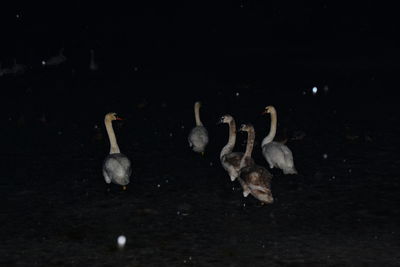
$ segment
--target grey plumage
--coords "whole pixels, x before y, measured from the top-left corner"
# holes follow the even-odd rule
[[[132,172],[131,163],[129,159],[125,155],[121,153],[116,153],[110,154],[105,158],[103,165],[103,173],[106,183],[110,183],[112,182],[116,184],[124,186],[129,184],[130,179],[129,179]]]
[[[270,168],[276,167],[282,170],[284,174],[297,174],[297,171],[294,165],[293,156],[291,150],[285,145],[281,143],[275,142],[271,142],[262,146],[262,151],[264,156],[269,164]]]
[[[189,146],[192,147],[193,151],[198,152],[204,152],[205,149],[209,141],[208,133],[207,129],[203,126],[195,126],[191,131],[188,137]]]

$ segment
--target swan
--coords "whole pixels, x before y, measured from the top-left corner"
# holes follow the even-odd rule
[[[219,124],[226,123],[229,125],[229,137],[228,142],[222,149],[220,155],[220,160],[223,167],[228,173],[230,177],[231,181],[233,181],[239,176],[240,166],[240,162],[243,156],[243,152],[232,152],[235,145],[236,139],[236,124],[234,119],[231,115],[227,114],[227,115],[222,116],[218,122]],[[254,163],[253,159],[250,156],[247,163],[249,165]]]
[[[262,152],[271,169],[275,167],[282,169],[284,174],[297,174],[297,171],[294,165],[292,152],[285,144],[273,141],[276,133],[277,123],[277,116],[276,109],[272,106],[267,106],[263,114],[269,113],[271,116],[271,124],[269,134],[263,139],[262,144]]]
[[[240,130],[248,133],[248,137],[247,141],[246,150],[240,162],[240,174],[238,179],[243,189],[243,196],[246,197],[251,194],[256,198],[261,201],[262,204],[269,204],[274,202],[271,190],[271,186],[272,174],[265,168],[261,166],[256,164],[248,165],[246,162],[251,156],[254,144],[255,136],[254,127],[250,124],[242,124]]]
[[[204,151],[209,141],[208,132],[206,128],[203,125],[200,119],[200,115],[199,111],[201,106],[201,102],[197,101],[194,105],[194,109],[196,125],[191,131],[188,137],[189,146],[192,147],[193,151],[196,152],[200,153],[204,156]]]
[[[90,51],[90,62],[89,67],[91,71],[97,71],[98,69],[98,65],[95,60],[95,56],[94,51],[92,48]]]
[[[124,191],[126,189],[126,185],[129,183],[132,170],[130,160],[123,154],[120,151],[112,125],[112,121],[117,120],[121,120],[121,118],[117,117],[116,113],[111,112],[105,115],[105,119],[104,120],[106,128],[110,143],[110,151],[109,155],[105,159],[103,165],[103,175],[107,184],[112,182],[119,185],[122,185]]]
[[[22,64],[18,64],[15,58],[14,57],[13,64],[10,68],[2,68],[1,62],[0,65],[0,77],[4,75],[9,75],[7,74],[13,75],[15,76],[24,74],[26,70],[27,67],[26,66]]]
[[[64,49],[65,48],[61,48],[59,51],[59,54],[50,58],[47,60],[42,61],[42,65],[45,66],[57,66],[65,62],[66,60],[66,58],[64,54],[63,55]]]

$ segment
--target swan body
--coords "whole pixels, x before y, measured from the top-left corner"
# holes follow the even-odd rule
[[[220,118],[219,123],[227,123],[229,126],[229,137],[228,142],[222,149],[220,155],[220,160],[223,167],[228,173],[232,182],[239,176],[240,167],[240,163],[244,153],[240,152],[232,152],[235,145],[236,139],[236,124],[234,118],[230,115],[225,115]],[[246,164],[249,165],[254,164],[253,158],[248,158]]]
[[[293,156],[291,151],[285,144],[278,142],[274,142],[273,140],[275,136],[276,132],[277,122],[277,118],[276,109],[272,106],[267,106],[263,114],[267,113],[271,114],[271,125],[269,133],[262,141],[262,151],[263,155],[268,163],[270,168],[274,168],[274,167],[278,168],[282,170],[284,174],[298,174],[294,164]]]
[[[112,182],[119,185],[125,186],[129,184],[131,172],[132,173],[130,160],[122,153],[117,153],[113,154],[109,154],[104,161],[103,166],[103,175],[107,184]]]
[[[245,152],[241,161],[240,166],[240,174],[238,179],[243,189],[243,196],[246,197],[250,194],[260,201],[264,204],[269,204],[274,202],[271,190],[271,186],[272,174],[265,168],[259,165],[255,164],[247,165],[246,161],[251,155],[253,149],[255,136],[254,127],[250,124],[242,125],[240,130],[248,132],[248,139]]]
[[[42,61],[42,65],[45,66],[57,66],[65,62],[66,60],[66,58],[64,54],[63,55],[64,48],[60,49],[59,54],[50,58],[47,60]]]
[[[130,182],[130,178],[132,171],[131,167],[131,163],[128,157],[121,153],[119,147],[117,143],[115,134],[112,125],[112,120],[121,120],[116,115],[116,113],[108,113],[105,117],[105,122],[106,128],[110,142],[110,153],[105,159],[103,163],[103,175],[106,183],[114,183],[122,186],[126,186]]]
[[[200,153],[204,153],[206,147],[209,141],[208,132],[206,128],[203,125],[200,119],[200,115],[199,111],[201,106],[201,102],[196,102],[194,106],[196,125],[191,131],[189,134],[188,139],[189,145],[193,150],[195,152]]]
[[[27,68],[26,66],[22,64],[18,64],[16,61],[16,59],[14,59],[13,64],[10,68],[2,68],[1,63],[0,66],[0,77],[4,75],[8,75],[8,74],[16,76],[19,75],[24,74]]]

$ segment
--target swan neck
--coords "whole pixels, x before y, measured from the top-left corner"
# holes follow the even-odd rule
[[[235,145],[236,139],[236,124],[234,120],[232,119],[229,123],[229,137],[228,142],[223,148],[221,151],[220,156],[221,159],[223,156],[232,152]]]
[[[194,108],[195,118],[196,122],[196,126],[203,126],[203,125],[200,119],[200,105],[195,105]]]
[[[271,110],[271,117],[270,130],[268,135],[264,138],[262,142],[262,146],[271,142],[272,142],[276,134],[277,124],[277,115],[275,110]]]
[[[120,153],[120,150],[118,145],[117,142],[116,138],[115,133],[112,126],[112,122],[113,121],[105,119],[105,124],[106,128],[110,143],[110,154],[119,153]]]
[[[251,158],[251,156],[253,149],[255,137],[255,133],[254,130],[249,130],[248,133],[247,143],[245,152],[241,160],[240,164],[240,168],[241,168],[245,167],[247,159]]]

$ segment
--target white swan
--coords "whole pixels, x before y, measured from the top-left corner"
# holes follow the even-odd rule
[[[105,159],[103,165],[103,175],[107,184],[112,182],[119,185],[122,185],[124,190],[126,189],[126,185],[129,183],[132,170],[130,160],[123,154],[120,151],[112,125],[112,121],[121,119],[116,116],[116,113],[107,113],[104,120],[110,143],[110,151],[109,155]]]
[[[276,133],[277,123],[277,116],[276,109],[272,106],[267,106],[263,114],[269,113],[271,116],[271,121],[269,134],[263,139],[262,144],[262,152],[271,169],[272,168],[276,167],[282,170],[284,174],[297,174],[297,171],[294,165],[293,156],[291,150],[285,145],[281,143],[273,141]]]
[[[240,167],[240,163],[244,153],[240,152],[232,152],[235,145],[236,139],[236,124],[234,118],[230,115],[225,115],[220,118],[219,123],[225,123],[229,124],[229,137],[228,142],[222,149],[220,155],[220,160],[223,167],[228,173],[232,182],[239,176]],[[254,164],[253,159],[250,157],[246,163],[247,165]]]
[[[90,51],[90,60],[89,69],[92,71],[97,71],[98,69],[98,65],[95,60],[95,56],[94,51],[92,48]]]
[[[240,129],[240,131],[246,131],[248,135],[246,150],[244,154],[240,163],[240,175],[238,179],[243,189],[243,196],[246,197],[251,194],[256,198],[262,202],[262,204],[268,204],[274,201],[271,190],[271,186],[272,174],[265,168],[256,164],[249,165],[248,166],[246,162],[251,156],[254,144],[255,136],[254,127],[250,124],[243,124]]]
[[[204,154],[205,149],[209,141],[208,132],[206,128],[203,125],[200,119],[200,115],[199,111],[201,106],[201,102],[195,102],[194,107],[196,125],[191,131],[189,134],[188,138],[189,146],[192,147],[193,151],[203,154]]]
[[[43,60],[42,63],[43,66],[57,66],[65,62],[66,60],[66,58],[64,54],[63,55],[64,49],[65,48],[61,48],[58,55],[51,57],[47,60]]]
[[[22,64],[18,64],[15,58],[14,57],[13,64],[10,68],[2,68],[2,64],[0,62],[0,77],[4,75],[12,75],[16,76],[19,75],[24,74],[27,68],[26,66]]]

